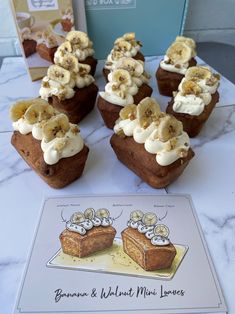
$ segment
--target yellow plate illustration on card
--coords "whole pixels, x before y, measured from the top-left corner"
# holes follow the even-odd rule
[[[159,270],[153,271],[146,271],[143,269],[135,262],[123,251],[122,240],[116,237],[111,248],[95,253],[88,257],[80,258],[68,255],[63,253],[61,249],[48,261],[47,266],[51,267],[69,269],[84,271],[91,271],[98,272],[111,273],[121,275],[144,277],[155,279],[163,279],[168,280],[172,279],[186,254],[188,250],[188,247],[184,245],[174,244],[177,252],[172,264],[170,268],[166,269]]]

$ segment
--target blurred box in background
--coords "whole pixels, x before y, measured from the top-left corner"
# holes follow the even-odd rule
[[[187,9],[187,0],[101,0],[85,0],[87,27],[89,35],[94,43],[95,54],[98,59],[105,59],[112,48],[115,39],[125,33],[132,32],[136,32],[136,38],[142,42],[143,46],[142,51],[147,56],[164,54],[170,43],[174,40],[176,36],[182,33]]]

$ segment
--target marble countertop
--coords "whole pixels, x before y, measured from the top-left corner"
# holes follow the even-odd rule
[[[0,71],[0,143],[1,147],[0,162],[0,188],[1,202],[0,211],[1,215],[0,242],[0,312],[6,314],[11,313],[13,308],[20,282],[32,241],[43,198],[52,195],[123,193],[152,193],[157,194],[172,193],[191,194],[210,251],[231,313],[235,313],[234,283],[235,279],[235,247],[234,243],[235,233],[235,139],[235,86],[223,76],[219,90],[221,97],[220,102],[214,110],[199,136],[191,141],[194,150],[196,154],[181,177],[166,189],[158,190],[153,189],[143,182],[117,160],[109,144],[109,138],[113,132],[105,127],[99,114],[96,109],[79,124],[85,141],[90,148],[90,152],[83,176],[78,180],[62,190],[55,190],[47,186],[25,163],[10,144],[12,129],[8,113],[10,105],[19,99],[24,99],[38,96],[40,82],[31,83],[22,58],[5,58]],[[146,63],[146,70],[152,74],[151,85],[154,89],[154,95],[164,111],[169,98],[160,96],[157,90],[154,74],[161,57],[148,57]],[[96,81],[102,91],[104,85],[104,81],[101,74],[102,60],[98,66]]]

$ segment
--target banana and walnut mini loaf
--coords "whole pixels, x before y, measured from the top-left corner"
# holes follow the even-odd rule
[[[190,147],[190,142],[187,133],[183,131],[183,126],[181,122],[177,120],[174,116],[161,112],[160,108],[154,99],[147,97],[141,101],[138,105],[131,105],[127,106],[120,111],[120,119],[116,121],[114,129],[115,134],[111,138],[110,143],[118,159],[139,176],[144,181],[155,188],[161,188],[165,187],[178,178],[184,170],[194,155],[194,153]]]
[[[131,32],[132,33],[127,33],[120,37],[115,40],[114,45],[109,55],[108,56],[103,69],[103,74],[105,78],[105,79],[108,83],[108,74],[116,68],[116,64],[118,63],[121,58],[126,57],[131,58],[142,61],[144,63],[145,59],[143,55],[140,51],[142,45],[140,41],[136,40],[135,35],[135,33]]]
[[[63,114],[58,114],[51,105],[44,100],[37,98],[36,99],[24,100],[18,102],[12,106],[10,112],[13,123],[14,132],[12,136],[11,142],[18,152],[33,170],[48,184],[54,188],[61,188],[78,179],[82,174],[87,158],[89,150],[84,143],[77,125],[69,123],[67,116]]]
[[[203,126],[209,117],[213,109],[219,101],[219,94],[217,90],[219,86],[220,75],[216,74],[213,74],[209,68],[200,66],[196,66],[188,69],[185,74],[185,78],[181,82],[179,86],[178,91],[173,93],[173,98],[169,103],[166,112],[173,115],[182,122],[184,130],[187,132],[190,137],[194,137],[199,134]]]
[[[156,77],[159,93],[166,96],[172,96],[172,93],[177,90],[180,83],[184,76],[187,69],[192,66],[195,66],[197,62],[196,62],[195,58],[196,54],[196,45],[193,39],[181,36],[177,36],[175,40],[168,49],[164,58],[160,63],[158,68],[156,72]]]
[[[51,28],[48,28],[41,32],[42,31],[40,31],[36,33],[36,42],[37,40],[36,50],[40,57],[52,63],[54,62],[54,55],[57,49],[58,45],[58,41],[56,37],[52,32]]]
[[[143,212],[139,210],[135,210],[130,214],[130,218],[127,224],[129,226],[122,231],[123,248],[125,253],[129,255],[134,261],[147,271],[152,271],[161,269],[165,269],[171,267],[171,266],[176,254],[176,250],[174,246],[169,239],[169,228],[165,225],[161,223],[158,223],[158,218],[155,213],[150,212],[143,214]]]
[[[108,248],[112,246],[114,238],[116,234],[116,230],[112,227],[113,219],[110,215],[109,211],[104,208],[99,209],[95,212],[93,208],[88,208],[83,212],[77,212],[72,215],[69,221],[66,222],[66,228],[60,235],[60,240],[62,249],[65,254],[82,258],[90,255],[94,253]]]
[[[148,85],[150,76],[144,69],[144,65],[142,61],[134,60],[136,59],[124,57],[119,60],[116,64],[114,69],[108,76],[108,82],[105,87],[105,91],[100,92],[99,95],[97,105],[103,119],[105,123],[108,128],[113,128],[116,120],[119,118],[119,113],[122,108],[130,104],[139,103],[143,98],[151,96],[152,92],[152,88]]]

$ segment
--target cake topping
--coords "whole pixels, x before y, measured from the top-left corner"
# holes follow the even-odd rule
[[[144,65],[143,61],[134,59],[133,58],[123,57],[119,59],[114,66],[114,69],[122,69],[127,70],[130,74],[132,78],[132,80],[137,84],[135,85],[140,86],[144,83],[148,84],[151,77],[144,69]]]
[[[134,102],[133,95],[134,95],[138,92],[138,88],[137,86],[133,81],[130,74],[127,70],[122,69],[118,69],[108,74],[108,78],[109,82],[106,84],[105,88],[105,92],[100,92],[100,96],[107,101],[113,104],[119,105],[125,107],[126,105],[133,104]]]
[[[107,58],[107,60],[105,64],[105,68],[111,70],[113,70],[117,61],[121,58],[124,57],[132,57],[136,56],[142,45],[139,41],[137,41],[135,37],[135,33],[126,33],[121,37],[116,39],[114,43],[114,46]]]
[[[190,68],[186,71],[185,78],[181,82],[178,88],[180,90],[174,93],[174,100],[173,109],[175,112],[184,113],[197,116],[203,112],[205,107],[210,103],[212,98],[211,94],[215,93],[219,85],[219,80],[220,78],[218,74],[213,74],[211,70],[206,67],[196,66]]]
[[[37,32],[36,34],[36,38],[37,44],[44,44],[49,48],[53,48],[58,46],[58,42],[55,36],[56,35],[53,35],[51,28],[48,27],[48,28],[41,32],[42,31]]]
[[[66,19],[70,20],[73,25],[74,21],[73,11],[71,7],[67,7],[67,8],[61,11],[62,19],[66,20],[64,19]]]
[[[94,49],[92,48],[93,44],[90,40],[87,34],[81,31],[70,31],[67,35],[65,40],[69,42],[71,46],[72,52],[78,59],[78,61],[84,61],[88,56],[92,56],[94,53]],[[57,57],[60,55],[60,51],[58,51],[58,54],[56,51],[55,57]]]
[[[91,69],[89,65],[79,63],[76,57],[71,53],[67,52],[59,57],[55,58],[55,65],[51,65],[48,69],[47,74],[43,79],[39,93],[42,98],[48,100],[48,98],[53,96],[57,96],[60,100],[69,99],[73,97],[75,93],[75,87],[82,88],[88,86],[94,82],[94,78],[89,74],[90,70]],[[69,46],[64,45],[64,50],[69,50]]]
[[[62,158],[70,157],[78,153],[83,149],[84,143],[80,135],[79,129],[77,125],[69,123],[68,117],[64,114],[59,114],[55,112],[54,108],[45,101],[39,98],[28,100],[20,101],[13,105],[10,110],[10,114],[13,121],[13,127],[15,131],[18,131],[22,134],[27,134],[31,132],[33,137],[38,140],[41,140],[41,146],[43,153],[44,161],[50,165],[57,163]]]
[[[136,211],[131,212],[129,222],[128,220],[127,226],[137,230],[141,233],[144,234],[146,238],[150,240],[152,245],[157,246],[162,246],[169,245],[170,242],[168,236],[169,238],[169,229],[166,225],[162,224],[163,223],[157,224],[159,219],[155,213],[151,212],[143,214],[143,212],[139,210],[134,210]]]
[[[145,150],[152,154],[156,154],[156,162],[162,166],[166,166],[172,163],[178,159],[186,157],[190,146],[188,134],[183,131],[182,123],[172,116],[161,112],[159,106],[155,100],[149,97],[145,97],[137,106],[135,111],[134,105],[129,105],[120,111],[120,119],[117,120],[113,131],[119,136],[125,137],[126,136],[133,136],[133,138],[137,143],[144,144]]]
[[[92,228],[100,226],[105,227],[111,226],[113,224],[113,220],[114,220],[110,215],[109,211],[105,208],[101,208],[96,211],[92,208],[88,208],[83,212],[76,212],[71,216],[70,220],[66,222],[66,228],[71,231],[79,233],[81,235],[85,235],[87,231],[92,229]]]
[[[20,36],[22,41],[27,40],[28,40],[32,39],[31,34],[31,29],[27,27],[24,27],[24,28],[20,30]]]
[[[189,62],[196,54],[196,50],[195,52],[196,45],[194,40],[193,39],[182,36],[177,36],[176,39],[167,50],[163,60],[160,63],[160,67],[165,70],[170,72],[174,72],[182,74],[185,74],[186,71],[189,66]]]

